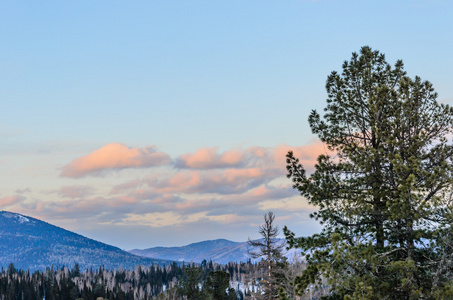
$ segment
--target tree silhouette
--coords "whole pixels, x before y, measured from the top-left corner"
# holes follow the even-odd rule
[[[275,216],[273,212],[269,212],[264,215],[264,224],[259,227],[259,232],[263,239],[255,240],[251,240],[249,237],[248,243],[252,248],[249,252],[249,254],[252,258],[257,259],[262,258],[261,262],[264,263],[266,270],[262,283],[265,290],[264,299],[274,299],[278,298],[279,283],[282,279],[283,274],[282,269],[285,264],[285,259],[283,255],[283,250],[285,245],[281,240],[277,239],[280,231],[278,226],[274,224]],[[260,248],[258,250],[253,250],[253,248]]]

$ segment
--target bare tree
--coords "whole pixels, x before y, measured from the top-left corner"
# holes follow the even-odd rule
[[[264,289],[264,295],[257,295],[258,298],[267,299],[278,299],[278,291],[282,281],[285,281],[283,270],[287,263],[283,253],[285,243],[278,239],[279,231],[279,227],[274,224],[275,216],[273,212],[269,212],[264,215],[264,224],[259,227],[259,232],[262,238],[258,240],[251,240],[249,237],[248,244],[253,248],[249,251],[249,255],[254,259],[262,258],[260,264],[264,264],[266,270],[263,275],[262,285]]]

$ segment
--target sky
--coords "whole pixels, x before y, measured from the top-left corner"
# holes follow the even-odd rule
[[[7,1],[0,1],[0,209],[28,215],[86,236],[127,250],[160,246],[178,246],[200,241],[221,238],[240,241],[259,237],[258,228],[266,211],[274,211],[279,227],[287,226],[299,236],[317,233],[322,227],[308,215],[316,209],[295,191],[286,177],[285,154],[292,149],[310,173],[318,155],[326,152],[326,147],[311,133],[307,120],[311,109],[322,111],[326,104],[325,81],[331,71],[341,71],[341,64],[366,45],[385,53],[387,61],[392,64],[402,58],[409,76],[429,80],[439,94],[438,101],[453,104],[453,17],[453,2],[445,0],[340,1],[336,0],[229,0],[79,1]]]

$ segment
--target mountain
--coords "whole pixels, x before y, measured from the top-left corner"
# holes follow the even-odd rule
[[[168,259],[176,261],[195,262],[200,262],[204,260],[214,260],[219,263],[222,263],[230,258],[234,258],[233,260],[240,260],[245,257],[241,250],[244,243],[235,242],[222,239],[218,239],[216,240],[204,241],[180,247],[155,247],[141,250],[139,249],[135,249],[128,251],[131,253],[137,255],[162,259]]]
[[[136,255],[176,261],[180,261],[200,263],[204,260],[210,260],[222,264],[226,264],[229,262],[244,262],[250,259],[249,252],[250,247],[247,242],[235,242],[223,239],[217,239],[190,244],[186,246],[176,247],[155,247],[141,250],[137,249],[130,250],[129,252]],[[294,250],[290,250],[284,255],[290,259],[294,256]],[[279,239],[283,244],[284,240]],[[256,251],[259,249],[251,249]]]
[[[152,264],[168,264],[172,262],[163,260],[140,257],[122,250],[116,247],[105,244],[39,220],[34,218],[15,213],[4,211],[0,211],[0,267],[7,268],[10,263],[14,263],[15,268],[35,270],[42,270],[52,266],[57,267],[66,266],[71,267],[78,263],[81,269],[92,268],[98,269],[101,265],[108,269],[118,268],[131,269],[137,265],[148,266]]]

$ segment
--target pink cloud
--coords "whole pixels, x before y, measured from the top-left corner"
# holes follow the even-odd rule
[[[313,168],[317,158],[321,154],[328,154],[328,150],[321,141],[315,140],[310,144],[302,146],[290,146],[283,144],[276,147],[271,147],[267,148],[263,147],[255,146],[244,149],[236,149],[219,153],[218,154],[217,147],[206,148],[202,148],[193,153],[189,153],[179,156],[176,160],[175,166],[178,168],[205,170],[225,168],[232,169],[239,169],[262,168],[266,169],[273,168],[280,168],[285,171],[286,161],[286,155],[289,151],[293,151],[295,156],[300,159],[300,162],[309,169]]]
[[[189,153],[179,156],[176,161],[176,167],[181,168],[204,169],[226,168],[229,167],[238,167],[242,165],[245,161],[244,152],[236,150],[227,151],[222,153],[217,153],[217,147],[213,147],[209,148],[205,147],[198,150],[194,153]]]
[[[227,169],[223,171],[193,171],[179,172],[172,177],[160,179],[156,178],[148,182],[148,185],[155,188],[158,193],[185,193],[187,194],[202,193],[234,194],[243,192],[267,182],[282,175],[281,171],[274,169],[250,168],[245,169]]]
[[[122,144],[116,143],[112,143],[104,146],[85,156],[76,159],[64,167],[60,175],[60,176],[65,177],[79,178],[88,175],[98,175],[106,170],[117,170],[127,168],[150,167],[164,165],[170,163],[170,157],[165,153],[156,151],[155,147],[135,148],[128,147]]]
[[[13,195],[15,196],[8,196],[0,198],[0,207],[4,207],[14,205],[16,205],[26,200],[26,197],[18,195]]]
[[[276,200],[291,197],[299,194],[298,192],[293,190],[290,183],[286,184],[288,185],[270,186],[266,185],[262,185],[250,191],[247,196],[252,199],[260,199],[261,201],[266,200]]]
[[[68,220],[81,219],[94,221],[115,223],[149,213],[171,213],[180,218],[190,215],[199,214],[214,217],[216,223],[224,219],[224,215],[235,215],[247,218],[259,211],[263,201],[282,201],[297,194],[288,185],[275,186],[259,185],[255,188],[245,189],[234,194],[235,190],[231,193],[205,194],[200,194],[194,197],[188,193],[192,191],[178,193],[174,191],[169,193],[157,192],[156,188],[143,189],[139,188],[126,194],[113,197],[102,197],[80,198],[48,202],[35,199],[31,202],[24,202],[18,203],[8,199],[8,203],[13,203],[13,210],[32,216],[55,220]],[[222,172],[218,174],[229,178],[231,184],[237,180],[260,175],[254,170],[247,170],[242,173],[236,174],[229,172]]]
[[[209,212],[210,215],[221,215],[227,213],[232,213],[240,211],[244,211],[244,207],[253,207],[264,201],[274,201],[272,200],[281,201],[299,194],[292,189],[291,190],[291,185],[283,186],[271,187],[264,185],[262,185],[240,194],[217,195],[213,197],[203,196],[205,197],[198,197],[195,199],[186,199],[173,204],[169,208],[181,210],[185,213],[196,213],[202,211]]]
[[[64,198],[54,202],[49,201],[27,200],[18,196],[0,198],[0,206],[14,207],[25,212],[30,211],[53,218],[64,219],[83,218],[105,220],[110,219],[114,222],[136,215],[142,215],[148,213],[172,213],[179,216],[196,214],[216,217],[215,220],[228,220],[216,216],[251,216],[264,207],[270,207],[282,210],[298,193],[291,188],[291,181],[285,181],[286,167],[285,156],[290,149],[310,173],[319,154],[328,154],[327,150],[321,142],[315,141],[308,145],[291,147],[283,144],[276,147],[264,147],[254,146],[246,148],[236,148],[222,152],[216,147],[199,149],[193,153],[188,153],[178,157],[175,164],[171,164],[171,158],[163,152],[157,152],[154,147],[132,148],[119,144],[109,144],[85,156],[76,159],[62,169],[61,176],[78,178],[88,175],[98,175],[105,171],[126,168],[151,167],[168,164],[167,168],[160,168],[155,172],[139,178],[131,178],[112,187],[108,196],[88,186],[64,186],[54,192]]]
[[[319,155],[323,154],[328,155],[332,155],[333,153],[327,149],[327,148],[321,141],[317,140],[310,144],[302,146],[290,146],[283,144],[275,148],[273,152],[273,159],[277,167],[286,168],[286,155],[289,151],[293,151],[295,157],[299,159],[300,163],[304,166],[305,169],[309,171],[313,171]]]
[[[126,193],[130,193],[147,185],[157,193],[208,194],[235,194],[242,193],[278,178],[282,178],[286,173],[286,153],[291,150],[309,172],[312,170],[319,154],[327,154],[325,147],[319,140],[308,145],[292,147],[283,144],[277,147],[267,148],[255,146],[244,149],[239,149],[218,153],[216,147],[200,149],[193,154],[186,154],[181,156],[176,160],[178,165],[197,170],[177,170],[175,174],[168,176],[161,174],[156,174],[147,178],[134,180],[117,185],[112,188],[110,194],[115,195]],[[226,168],[228,163],[235,167]],[[221,165],[224,169],[220,169]]]

